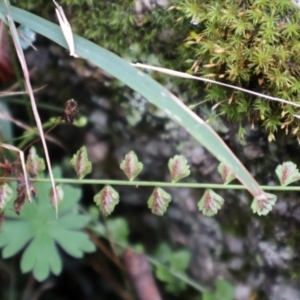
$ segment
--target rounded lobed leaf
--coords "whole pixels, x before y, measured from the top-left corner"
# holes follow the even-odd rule
[[[253,213],[257,213],[259,216],[263,215],[267,215],[272,209],[277,200],[277,196],[273,194],[265,193],[264,194],[259,196],[259,197],[254,198],[254,199],[251,205],[251,210],[252,208]]]
[[[121,162],[120,167],[126,175],[130,181],[132,181],[139,175],[143,168],[143,164],[140,162],[139,162],[135,152],[131,151],[125,156],[125,157],[123,161]]]
[[[106,185],[101,191],[94,196],[94,202],[99,206],[102,213],[106,216],[110,215],[113,211],[115,207],[119,202],[119,196],[118,192],[108,185]]]
[[[59,218],[56,222],[58,225],[59,226],[68,229],[80,229],[84,227],[91,219],[91,217],[87,215],[81,215],[77,213],[73,213],[75,214],[68,214],[63,216]]]
[[[224,202],[224,199],[219,195],[212,190],[211,189],[207,189],[209,190],[206,190],[203,196],[198,203],[198,207],[201,212],[206,216],[211,216],[215,215],[222,206]]]
[[[85,146],[82,146],[73,157],[70,162],[71,164],[74,168],[79,179],[81,179],[91,172],[92,168],[92,165],[88,158],[87,151]]]
[[[148,206],[151,210],[152,213],[158,215],[158,216],[162,216],[166,211],[169,204],[171,200],[171,195],[164,191],[163,189],[159,188],[155,188],[153,192],[149,198],[147,202]]]
[[[8,220],[4,222],[2,230],[0,236],[0,247],[4,246],[2,253],[3,258],[7,258],[11,257],[20,251],[33,237],[32,231],[29,229],[25,221],[16,221]]]
[[[188,164],[187,160],[184,156],[180,155],[177,155],[175,156],[169,160],[168,165],[169,170],[171,175],[172,181],[172,182],[176,182],[183,178],[184,178],[190,175],[190,167]]]
[[[79,258],[83,257],[84,252],[91,252],[95,250],[95,248],[94,244],[90,241],[88,237],[85,233],[78,231],[67,230],[63,228],[57,228],[56,230],[52,232],[52,235],[56,242],[70,255],[74,257]]]
[[[26,247],[21,260],[21,268],[23,272],[33,271],[35,278],[40,281],[45,279],[49,276],[51,272],[58,276],[62,269],[62,263],[55,244],[56,240],[69,254],[78,257],[82,257],[85,252],[90,252],[95,250],[95,246],[89,239],[88,235],[80,230],[89,220],[88,216],[79,215],[77,202],[80,200],[81,190],[68,185],[64,186],[64,191],[65,197],[60,207],[59,218],[55,219],[52,205],[47,199],[51,183],[36,183],[37,191],[37,197],[30,205],[26,205],[19,216],[12,211],[13,203],[9,202],[4,214],[12,219],[4,222],[2,231],[0,235],[0,247],[3,248],[2,257],[10,257],[14,255],[23,248]],[[55,168],[52,170],[56,177],[61,177],[59,169]],[[17,187],[16,182],[12,186]]]
[[[62,269],[62,264],[61,259],[58,253],[57,248],[51,236],[43,234],[40,234],[33,239],[27,248],[24,252],[21,261],[21,269],[23,273],[33,270],[34,275],[37,280],[42,281],[46,279],[49,276],[51,269],[54,274],[59,275]]]
[[[300,175],[299,171],[294,163],[290,162],[285,162],[281,165],[277,166],[277,167],[275,171],[278,178],[282,186],[286,186],[300,179]]]

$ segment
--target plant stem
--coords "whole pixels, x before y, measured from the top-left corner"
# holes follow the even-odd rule
[[[87,184],[108,185],[112,185],[133,186],[137,187],[142,186],[158,187],[181,188],[194,188],[207,189],[242,190],[246,190],[245,186],[238,184],[232,184],[226,185],[222,184],[202,183],[179,183],[148,181],[128,181],[124,180],[92,179],[83,179],[61,178],[55,178],[56,183],[79,184]],[[274,191],[300,191],[300,186],[273,186],[261,185],[263,190]],[[30,180],[33,182],[50,182],[50,178],[31,178]],[[8,182],[16,181],[16,178],[9,177],[0,177],[0,181]]]

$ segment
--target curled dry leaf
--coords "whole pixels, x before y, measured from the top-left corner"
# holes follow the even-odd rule
[[[66,123],[70,123],[72,124],[77,117],[79,112],[79,108],[78,103],[73,99],[67,100],[64,106],[64,109],[62,118]]]
[[[6,31],[5,25],[0,19],[0,81],[4,83],[6,83],[13,79],[14,75],[14,69],[12,63],[11,56],[11,52],[9,46],[8,39]]]
[[[149,198],[147,202],[148,206],[151,210],[152,213],[158,215],[158,216],[162,216],[166,211],[169,204],[171,200],[171,195],[164,191],[163,189],[159,188],[155,188],[153,192]]]
[[[94,201],[99,207],[104,216],[106,216],[110,215],[113,211],[115,207],[119,202],[119,196],[118,192],[108,185],[106,185],[101,191],[94,196]]]
[[[13,195],[13,191],[8,184],[5,183],[0,186],[0,211],[3,211],[7,202],[11,199]]]
[[[87,153],[86,147],[82,146],[73,157],[70,162],[71,164],[74,168],[79,179],[81,179],[91,172],[92,168],[92,165],[88,158]]]
[[[206,190],[203,196],[198,203],[198,207],[201,212],[206,216],[211,216],[215,215],[219,211],[222,206],[224,202],[224,199],[219,195],[212,190],[211,189],[207,189],[209,190]]]
[[[34,176],[38,176],[39,174],[40,173],[45,170],[45,164],[44,160],[37,155],[35,147],[31,147],[29,151],[29,153],[27,157],[26,167],[28,172],[32,175]]]
[[[183,178],[184,178],[190,175],[190,168],[187,161],[185,157],[181,155],[177,155],[175,156],[169,160],[168,165],[169,170],[171,175],[172,181],[172,182],[176,182]]]
[[[131,151],[125,156],[125,157],[123,161],[121,162],[120,167],[124,172],[130,181],[134,180],[140,173],[141,172],[143,168],[143,164],[140,162],[139,162],[135,152]]]
[[[14,201],[14,211],[19,215],[25,203],[26,198],[29,202],[31,198],[31,195],[28,195],[27,190],[27,186],[24,177],[20,177],[18,178],[17,179],[17,189],[16,187],[17,196],[15,200]],[[28,182],[29,189],[31,194],[36,195],[37,193],[36,189],[35,188],[31,182]]]
[[[55,188],[56,188],[57,202],[58,200],[57,205],[59,205],[63,200],[64,195],[62,187],[60,185],[56,185]],[[51,187],[49,194],[50,198],[50,202],[55,209],[56,206],[56,199],[55,199],[53,190]]]
[[[26,199],[31,203],[31,196],[36,194],[36,190],[33,184],[29,181],[27,172],[26,177],[19,169],[20,161],[18,160],[11,162],[5,159],[4,163],[0,163],[0,168],[4,171],[2,177],[4,178],[9,176],[14,175],[17,181],[17,185],[16,190],[17,195],[13,205],[15,213],[19,214],[23,207]],[[0,186],[0,209],[1,211],[1,206],[6,204],[9,199],[5,200],[8,196],[12,194],[8,185],[4,184]],[[27,171],[25,167],[26,173]]]

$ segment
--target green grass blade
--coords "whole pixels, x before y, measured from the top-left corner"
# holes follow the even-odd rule
[[[74,35],[75,51],[79,56],[88,60],[120,80],[139,93],[155,105],[167,113],[169,117],[182,126],[197,140],[205,147],[219,160],[232,169],[236,176],[247,188],[250,193],[255,197],[263,197],[264,193],[258,184],[218,135],[208,125],[189,109],[177,98],[155,81],[149,76],[131,66],[125,61],[116,55],[81,37]],[[63,47],[68,48],[59,26],[37,16],[23,10],[11,6],[11,14],[14,20],[19,23],[50,39]],[[0,3],[0,15],[5,13],[3,5]]]

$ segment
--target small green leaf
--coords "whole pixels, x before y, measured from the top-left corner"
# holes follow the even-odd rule
[[[110,215],[113,211],[115,207],[119,202],[119,196],[118,192],[108,185],[106,185],[101,191],[94,196],[94,201],[99,207],[102,213],[106,216]]]
[[[218,167],[218,171],[221,176],[223,181],[224,181],[224,184],[228,184],[236,178],[234,174],[230,169],[230,168],[225,165],[224,163],[220,163]]]
[[[183,178],[184,178],[190,175],[190,167],[185,157],[181,155],[177,155],[175,156],[169,160],[168,165],[169,170],[171,175],[172,181],[172,182],[176,182]]]
[[[216,288],[216,292],[215,293],[216,299],[229,300],[233,300],[235,295],[235,289],[233,285],[229,282],[225,280],[217,280],[215,284]]]
[[[164,242],[160,243],[155,252],[155,256],[160,262],[165,263],[168,261],[170,256],[172,252],[172,250],[168,244]]]
[[[167,291],[175,295],[178,295],[185,290],[187,286],[185,282],[179,280],[172,275],[167,268],[162,265],[156,267],[155,274],[158,279],[166,283],[166,291]]]
[[[159,188],[155,188],[153,192],[149,198],[147,202],[148,206],[151,210],[153,214],[155,214],[159,216],[161,216],[166,212],[169,202],[170,204],[171,199],[171,195],[164,191],[163,189]]]
[[[45,164],[44,160],[37,155],[35,147],[32,146],[29,151],[29,154],[28,154],[26,163],[27,171],[32,175],[37,177],[39,174],[45,170]]]
[[[281,165],[277,166],[277,167],[275,171],[278,178],[282,186],[286,186],[300,179],[300,175],[299,171],[294,163],[290,162],[285,162]]]
[[[191,255],[190,251],[186,250],[180,250],[171,254],[169,258],[170,263],[173,268],[179,271],[185,271],[190,263],[191,259]]]
[[[277,196],[273,194],[265,193],[259,198],[255,198],[252,203],[251,206],[253,213],[257,213],[259,216],[263,215],[267,215],[272,209],[273,205],[275,204],[277,200]]]
[[[82,147],[81,147],[73,157],[70,162],[72,166],[73,166],[79,179],[81,179],[91,172],[92,168],[92,164],[91,163],[88,159],[86,147],[84,146]]]
[[[163,266],[158,265],[156,268],[156,277],[160,280],[164,282],[173,282],[174,280],[174,278],[170,273],[166,267],[162,265]]]
[[[210,292],[205,291],[202,296],[202,300],[219,300],[215,298],[215,295]]]
[[[8,184],[4,183],[5,184],[0,185],[0,211],[2,211],[5,207],[6,203],[12,199],[13,195],[13,191]]]
[[[113,239],[114,240],[121,244],[125,246],[128,245],[129,241],[128,242],[129,233],[130,233],[127,220],[124,218],[113,218],[115,219],[110,219],[107,221],[107,225],[110,233]]]
[[[132,181],[139,175],[143,168],[143,164],[142,163],[138,161],[138,159],[136,155],[133,151],[130,151],[125,157],[123,161],[121,162],[120,167],[126,175],[130,181]]]
[[[5,215],[11,218],[5,221],[0,236],[0,245],[3,249],[2,253],[3,257],[10,257],[14,255],[24,247],[26,247],[21,260],[21,266],[22,272],[27,272],[32,271],[36,279],[41,281],[47,278],[51,272],[58,276],[62,269],[62,262],[57,249],[56,241],[67,253],[76,257],[82,257],[84,252],[90,252],[95,250],[95,246],[89,239],[88,235],[80,230],[90,219],[89,216],[80,215],[77,203],[81,196],[81,189],[70,186],[64,186],[64,190],[65,198],[60,207],[58,219],[55,219],[52,206],[48,198],[48,192],[51,186],[50,182],[44,183],[40,182],[36,184],[38,195],[32,203],[25,205],[19,216],[12,211],[13,203],[9,202],[5,211]],[[61,177],[60,169],[54,167],[53,171],[54,177]],[[16,183],[11,184],[15,189]]]
[[[203,196],[198,203],[198,207],[201,212],[206,216],[211,216],[215,215],[222,206],[224,202],[224,199],[212,190],[211,189],[207,189],[209,190],[206,190]]]
[[[160,260],[170,266],[169,268],[163,265],[157,265],[155,271],[157,278],[162,281],[166,283],[166,290],[174,294],[178,294],[186,289],[186,283],[175,278],[170,272],[171,270],[184,275],[187,268],[189,264],[191,259],[191,255],[189,251],[185,250],[181,250],[173,252],[167,244],[162,243],[158,248],[156,252],[160,256]],[[167,254],[160,252],[166,250]]]
[[[82,127],[86,126],[86,125],[88,122],[88,118],[85,116],[80,116],[79,118],[75,119],[73,125],[77,127]]]

